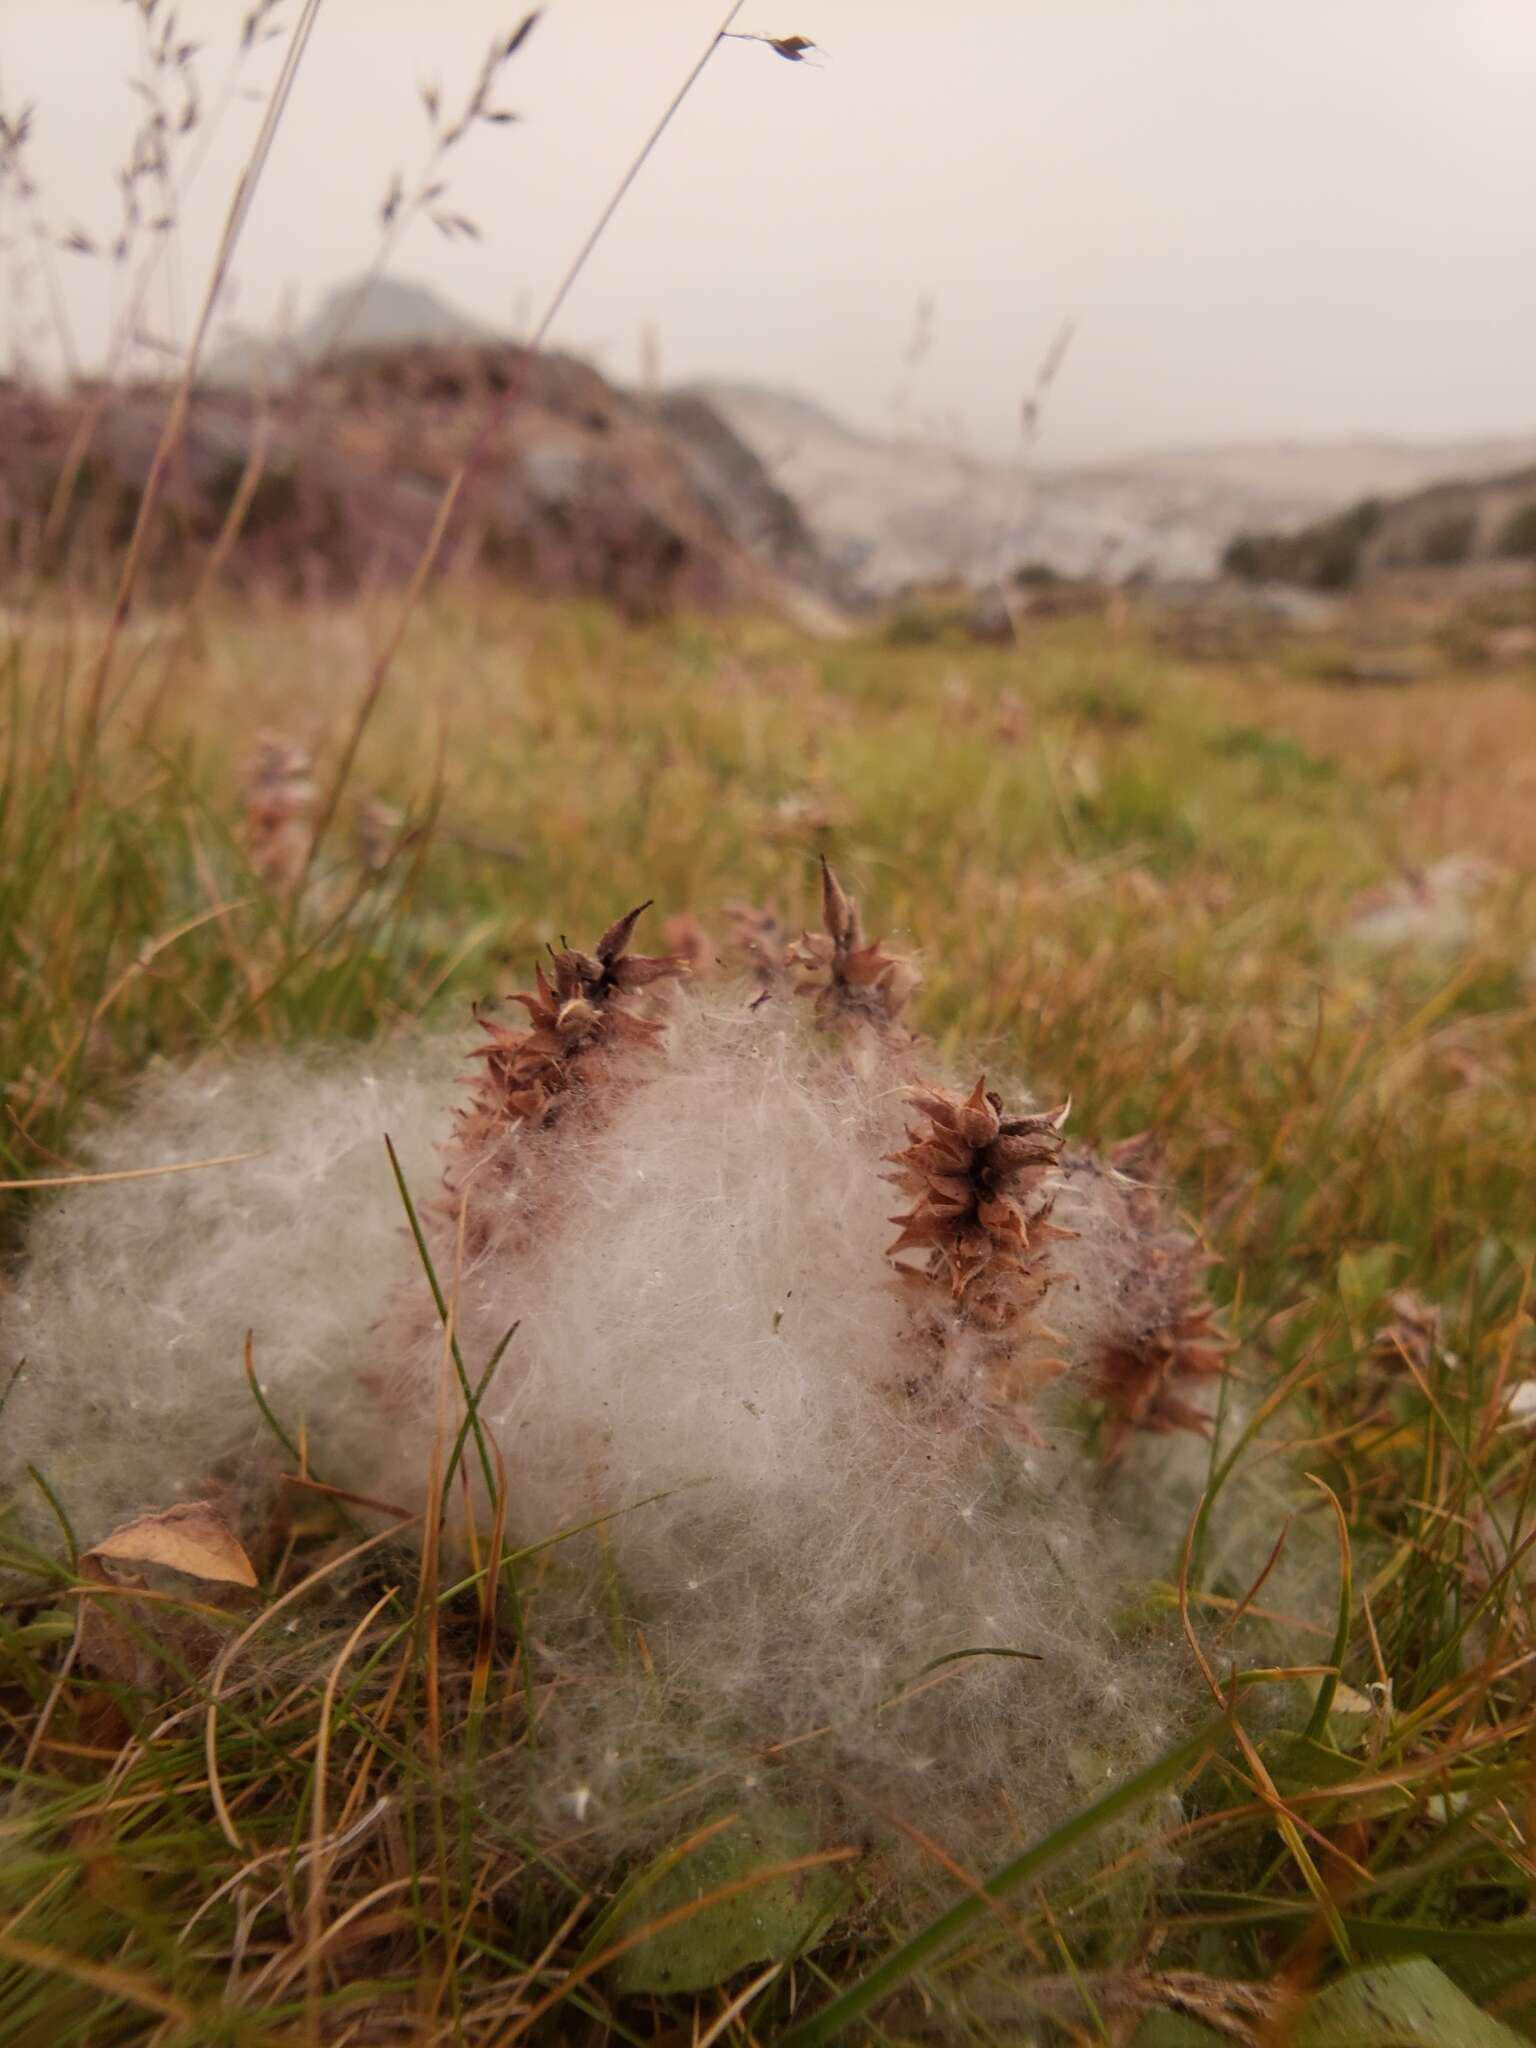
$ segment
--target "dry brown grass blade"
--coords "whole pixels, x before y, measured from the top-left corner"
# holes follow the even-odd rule
[[[371,1723],[380,1733],[364,1747],[357,1771],[338,1816],[338,1832],[344,1832],[354,1824],[352,1817],[362,1807],[374,1761],[377,1756],[383,1731],[387,1728],[397,1706],[407,1678],[413,1666],[412,1647],[408,1638],[384,1699]],[[376,1805],[383,1805],[386,1794]]]
[[[473,1719],[483,1710],[488,1691],[494,1649],[498,1590],[504,1552],[509,1488],[505,1461],[498,1442],[492,1436],[489,1445],[497,1473],[497,1491],[485,1573],[480,1588],[480,1611],[469,1695],[469,1712]]]
[[[432,526],[386,639],[372,664],[335,773],[322,803],[299,880],[301,887],[337,811],[363,739],[415,611],[437,565],[451,521],[469,483],[488,453],[496,432],[525,396],[526,373],[512,376],[487,412],[465,455],[453,471],[441,495]],[[621,178],[562,276],[525,346],[529,357],[542,348],[569,295],[625,197],[721,42],[729,33],[746,0],[735,0]]]
[[[39,1178],[0,1181],[0,1191],[44,1190],[77,1186],[135,1181],[235,1164],[266,1156],[265,1147],[250,1151],[185,1162],[175,1162],[155,1167],[72,1174]]]
[[[1007,1900],[993,1896],[982,1881],[930,1834],[918,1827],[895,1808],[858,1795],[847,1784],[839,1783],[839,1790],[843,1797],[857,1797],[861,1806],[907,1838],[954,1881],[961,1890],[978,1898],[990,1914],[1016,1939],[1022,1939],[1022,1921]]]
[[[118,998],[151,964],[158,955],[207,923],[217,920],[223,925],[232,913],[248,906],[254,899],[247,897],[228,902],[219,902],[183,921],[158,938],[143,946],[94,1006],[52,1069],[34,1091],[34,1102],[39,1105],[49,1096],[85,1044],[91,1032],[102,1020]],[[20,1128],[25,1132],[28,1120],[21,1120]]]
[[[408,1519],[412,1511],[398,1503],[386,1502],[376,1498],[323,1482],[299,1473],[285,1473],[281,1475],[283,1483],[341,1503],[385,1514],[399,1520]]]
[[[84,1611],[82,1607],[77,1620],[76,1631],[47,1695],[31,1733],[20,1763],[18,1777],[24,1781],[29,1774],[39,1749],[43,1746],[48,1728],[79,1654],[80,1646],[80,1626]]]
[[[352,1903],[327,1924],[322,1939],[322,1947],[318,1960],[323,1960],[323,1949],[335,1943],[342,1934],[387,1897],[416,1886],[434,1888],[436,1881],[430,1873],[414,1872],[382,1883]],[[248,1982],[247,2000],[260,1990],[279,1996],[305,1972],[313,1959],[307,1943],[297,1951],[285,1950],[272,1957]]]
[[[318,2043],[321,2033],[321,1952],[325,1937],[325,1895],[330,1873],[331,1854],[326,1825],[326,1806],[332,1715],[341,1674],[376,1616],[394,1599],[398,1588],[390,1586],[354,1626],[328,1672],[322,1695],[312,1781],[309,1884],[305,1916],[306,1939],[305,1950],[306,1988],[304,2023],[306,2038]]]
[[[62,1977],[120,1999],[141,2010],[158,2015],[190,2030],[196,2025],[194,2012],[180,2001],[166,1994],[140,1973],[116,1966],[94,1963],[49,1946],[6,1934],[0,1934],[0,1956],[20,1965]]]
[[[774,1961],[732,1998],[705,2032],[698,2036],[692,2048],[711,2048],[741,2017],[752,2002],[777,1979],[786,1966],[782,1961]]]
[[[1179,1605],[1181,1625],[1196,1665],[1217,1706],[1228,1713],[1233,1736],[1241,1751],[1254,1792],[1271,1815],[1343,1961],[1353,1962],[1353,1949],[1334,1898],[1303,1840],[1303,1833],[1344,1864],[1353,1876],[1368,1886],[1372,1881],[1370,1873],[1319,1831],[1300,1819],[1281,1795],[1260,1754],[1238,1718],[1230,1689],[1221,1687],[1199,1641],[1190,1610],[1189,1581],[1195,1537],[1208,1499],[1204,1494],[1189,1525],[1180,1566]]]
[[[144,562],[163,484],[184,430],[201,355],[234,254],[323,1],[303,0],[255,145],[235,189],[194,330],[138,506],[133,531],[125,551],[108,626],[90,670],[82,731],[83,750],[89,754],[100,726],[113,663]]]
[[[205,1720],[205,1749],[208,1789],[220,1830],[228,1844],[240,1855],[247,1852],[234,1823],[222,1785],[218,1754],[218,1723],[222,1689],[230,1664],[272,1621],[321,1583],[420,1520],[414,1516],[366,1539],[317,1568],[254,1619],[243,1632],[224,1647],[210,1675]]]
[[[475,2017],[480,2027],[501,2016],[521,2016],[528,1989],[548,1967],[552,1959],[570,1937],[592,1903],[591,1894],[583,1893],[578,1898],[534,1960],[517,1978],[509,1991],[499,1995],[490,2006],[477,2009]]]

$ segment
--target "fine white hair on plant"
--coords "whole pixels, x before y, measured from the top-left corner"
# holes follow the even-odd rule
[[[1148,1576],[1173,1579],[1190,1496],[1161,1514],[1155,1482],[1130,1504],[1126,1471],[1108,1487],[1083,1430],[1097,1398],[1120,1431],[1196,1420],[1177,1387],[1221,1362],[1196,1279],[1202,1256],[1129,1152],[1116,1167],[1062,1150],[1061,1116],[984,1082],[920,1079],[921,1046],[901,1019],[912,985],[827,875],[827,937],[770,956],[758,926],[752,980],[677,987],[682,963],[631,954],[632,912],[585,953],[564,946],[524,998],[527,1030],[489,1023],[466,1104],[458,1039],[342,1055],[215,1060],[147,1077],[134,1108],[93,1140],[93,1164],[139,1167],[260,1148],[260,1159],[186,1175],[73,1189],[39,1213],[19,1286],[0,1310],[0,1359],[26,1361],[9,1399],[5,1480],[36,1539],[48,1512],[20,1470],[36,1465],[87,1542],[132,1512],[216,1489],[236,1514],[263,1505],[283,1452],[241,1384],[245,1330],[271,1410],[326,1480],[411,1507],[425,1499],[445,1384],[443,1332],[382,1150],[387,1129],[417,1202],[466,1373],[476,1379],[517,1325],[478,1411],[506,1470],[508,1541],[543,1548],[523,1570],[524,1653],[542,1700],[538,1743],[483,1772],[482,1799],[577,1858],[583,1843],[635,1847],[711,1800],[794,1796],[899,1849],[891,1811],[979,1860],[1148,1756],[1187,1709],[1184,1650],[1132,1613]]]
[[[524,1132],[522,1171],[503,1176],[481,1214],[483,1250],[461,1278],[459,1335],[471,1373],[515,1316],[519,1331],[481,1411],[508,1461],[513,1532],[526,1542],[607,1515],[602,1538],[562,1547],[529,1602],[541,1676],[556,1688],[537,1761],[525,1760],[505,1796],[533,1798],[553,1839],[626,1843],[674,1831],[690,1800],[743,1797],[767,1753],[775,1781],[882,1835],[892,1809],[982,1852],[1151,1753],[1150,1729],[1181,1712],[1168,1655],[1114,1627],[1128,1593],[1111,1519],[1095,1514],[1096,1469],[1065,1440],[1043,1450],[1010,1437],[984,1405],[935,1422],[912,1386],[925,1367],[887,1261],[892,1197],[879,1168],[904,1131],[902,1091],[863,1079],[783,1013],[732,990],[680,1006],[662,1064],[595,1123]],[[426,1331],[404,1373],[429,1386],[441,1347]]]
[[[125,1515],[217,1488],[246,1509],[284,1458],[244,1384],[242,1351],[249,1330],[257,1376],[288,1431],[305,1430],[323,1472],[326,1442],[351,1461],[373,1435],[357,1388],[403,1258],[403,1219],[381,1135],[390,1130],[412,1175],[428,1179],[453,1092],[457,1039],[382,1051],[224,1058],[148,1073],[129,1112],[98,1129],[82,1148],[93,1170],[130,1171],[253,1151],[258,1157],[192,1172],[68,1189],[38,1213],[15,1289],[0,1301],[0,1358],[15,1376],[4,1411],[0,1499],[13,1494],[29,1534],[45,1534],[49,1513],[23,1471],[29,1462],[47,1477],[83,1544],[96,1540]]]

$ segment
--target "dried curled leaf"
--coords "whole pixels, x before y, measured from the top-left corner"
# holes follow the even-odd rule
[[[210,1503],[190,1502],[137,1516],[81,1555],[81,1578],[104,1592],[82,1600],[78,1641],[81,1664],[104,1677],[150,1691],[206,1660],[217,1640],[206,1617],[175,1601],[150,1597],[155,1574],[168,1573],[196,1582],[198,1607],[222,1606],[259,1584],[250,1559],[230,1526]],[[107,1567],[129,1567],[124,1576]]]
[[[207,1502],[191,1502],[144,1514],[119,1527],[81,1556],[83,1567],[105,1560],[172,1570],[207,1583],[255,1588],[259,1582],[246,1552],[226,1520]]]

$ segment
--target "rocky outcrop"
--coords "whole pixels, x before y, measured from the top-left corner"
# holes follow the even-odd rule
[[[726,530],[752,555],[797,586],[840,604],[856,601],[856,589],[821,550],[794,499],[776,484],[762,460],[707,399],[695,391],[664,393],[655,403],[659,419],[675,440],[699,492]]]
[[[430,539],[445,485],[466,460],[471,470],[442,545],[446,571],[485,570],[541,591],[598,595],[638,618],[677,606],[797,608],[802,587],[830,594],[814,545],[753,456],[721,422],[692,418],[686,436],[657,408],[623,394],[581,361],[487,341],[356,348],[319,363],[268,400],[232,384],[199,390],[164,490],[148,575],[167,583],[197,575],[219,550],[226,582],[324,594],[407,577]],[[0,529],[6,571],[108,576],[135,519],[171,397],[163,388],[78,388],[59,398],[16,387],[0,388]]]

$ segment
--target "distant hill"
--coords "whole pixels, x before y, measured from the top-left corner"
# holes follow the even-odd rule
[[[1536,567],[1536,465],[1482,477],[1462,476],[1396,497],[1369,496],[1332,515],[1288,532],[1248,532],[1237,537],[1225,551],[1225,567],[1250,581],[1280,582],[1318,590],[1339,590],[1392,577],[1471,570],[1526,574]]]
[[[280,382],[343,350],[490,343],[498,339],[495,332],[451,305],[426,286],[385,276],[360,277],[334,287],[294,334],[260,336],[246,330],[234,329],[205,365],[204,382],[242,388],[264,375]]]
[[[472,497],[500,496],[478,521],[480,551],[517,576],[542,587],[595,589],[634,610],[665,603],[766,603],[817,629],[837,625],[846,593],[790,498],[776,486],[751,448],[701,399],[681,395],[654,400],[622,392],[576,358],[543,352],[535,359],[417,282],[367,276],[336,286],[297,330],[283,338],[236,334],[212,357],[203,379],[203,410],[250,407],[255,387],[269,386],[292,439],[284,463],[296,475],[342,460],[361,489],[358,513],[371,491],[381,508],[399,502],[419,511],[421,494],[438,486],[510,378],[526,388],[501,422]],[[338,524],[326,553],[351,556],[358,518]]]
[[[1524,440],[1410,444],[1368,439],[1317,443],[1273,442],[1174,450],[1070,469],[1012,465],[917,440],[875,437],[846,426],[820,404],[796,394],[744,383],[706,382],[693,387],[734,427],[799,506],[824,548],[843,568],[879,591],[942,578],[982,582],[1024,562],[1039,562],[1065,574],[1121,577],[1142,569],[1160,578],[1204,577],[1214,572],[1226,547],[1239,532],[1301,526],[1368,496],[1406,491],[1435,479],[1480,477],[1536,461],[1536,435]]]
[[[1293,533],[1325,522],[1363,500],[1392,498],[1450,480],[1474,482],[1536,464],[1536,438],[1417,444],[1366,438],[1328,442],[1258,442],[1167,450],[1099,464],[1051,468],[984,458],[918,438],[880,437],[851,427],[804,394],[744,382],[704,381],[667,395],[651,411],[731,537],[779,575],[843,602],[942,579],[984,584],[1029,563],[1079,578],[1183,580],[1211,577],[1236,536]],[[238,393],[264,377],[279,389],[358,352],[483,350],[511,345],[422,285],[392,278],[360,279],[336,286],[292,335],[275,341],[237,333],[210,359],[206,382]]]

